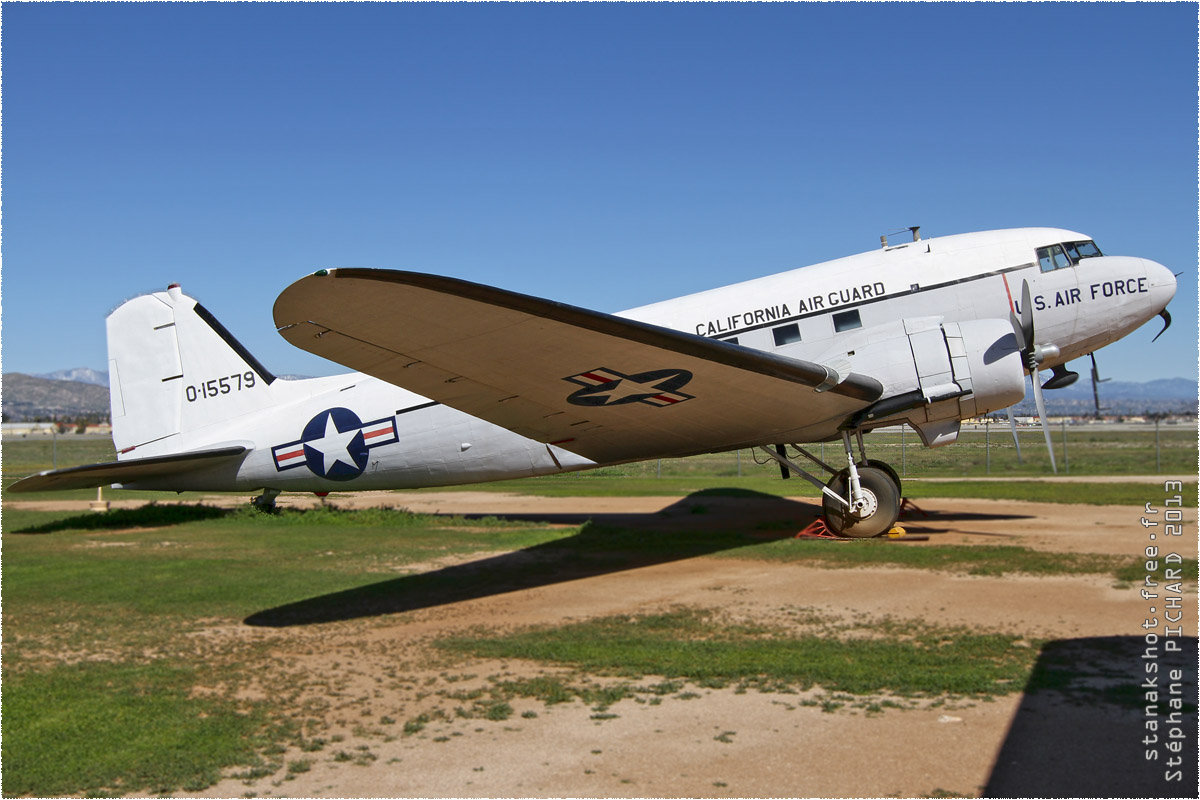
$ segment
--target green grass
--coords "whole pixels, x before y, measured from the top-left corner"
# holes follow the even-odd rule
[[[964,429],[954,445],[932,449],[916,446],[916,436],[911,430],[906,433],[903,447],[899,433],[881,431],[870,434],[866,440],[869,456],[892,464],[907,476],[922,477],[1039,476],[1052,474],[1044,437],[1039,427],[1020,431],[1022,460],[1018,462],[1010,433],[1006,426],[994,427],[988,432]],[[1066,453],[1063,448],[1063,429],[1058,426],[1050,427],[1059,474],[1086,475],[1157,474],[1194,475],[1197,452],[1196,428],[1189,426],[1160,426],[1158,456],[1156,460],[1155,432],[1152,423],[1136,429],[1114,429],[1106,426],[1078,425],[1066,427]]]
[[[44,671],[5,676],[3,687],[3,785],[7,796],[34,794],[41,796],[106,791],[197,789],[214,782],[225,767],[250,762],[264,741],[267,725],[261,708],[252,704],[242,708],[224,699],[191,697],[188,692],[198,681],[197,667],[159,663],[112,663],[95,662],[57,666]]]
[[[115,460],[116,454],[111,438],[96,436],[64,436],[58,438],[37,436],[28,438],[3,439],[5,475],[14,478],[54,468],[56,463],[58,468]]]
[[[543,527],[482,520],[424,517],[387,509],[357,514],[326,509],[266,515],[247,509],[234,511],[170,506],[105,515],[8,511],[4,514],[3,776],[6,794],[54,795],[83,792],[196,790],[212,783],[226,767],[255,764],[262,747],[294,738],[286,727],[289,711],[284,702],[236,703],[237,689],[274,678],[269,647],[237,637],[210,642],[192,635],[216,624],[240,624],[244,617],[272,606],[346,590],[407,573],[406,564],[482,550],[522,549],[565,535]]]
[[[337,680],[337,676],[290,675],[270,639],[196,636],[217,626],[234,628],[272,608],[300,606],[352,611],[341,619],[369,622],[373,615],[404,612],[394,599],[416,598],[432,605],[704,554],[828,567],[884,566],[974,574],[1115,575],[1145,571],[1140,559],[1039,553],[1016,547],[916,546],[884,542],[831,543],[772,538],[752,529],[683,532],[590,525],[568,530],[531,523],[418,515],[390,509],[285,511],[277,515],[191,506],[148,506],[109,514],[5,510],[3,517],[3,784],[8,795],[199,790],[236,765],[262,776],[276,771],[261,759],[282,744],[320,741],[321,728],[291,729],[293,680]],[[496,657],[525,657],[597,670],[671,676],[652,697],[675,691],[683,678],[703,683],[816,684],[847,691],[1000,693],[1029,670],[1023,649],[1012,637],[922,627],[914,633],[880,629],[869,637],[810,635],[742,628],[699,615],[678,613],[635,623],[623,618],[512,636],[484,635]],[[530,684],[515,695],[580,699],[604,707],[634,688]],[[502,692],[473,712],[481,719],[506,719],[514,713]],[[439,559],[471,560],[475,553],[489,562],[430,571]],[[239,702],[242,688],[276,687],[261,702]],[[1196,561],[1188,560],[1185,574],[1195,581]]]
[[[7,511],[3,517],[5,552],[4,598],[17,597],[43,608],[42,615],[83,621],[131,612],[147,615],[240,617],[300,597],[339,591],[405,572],[404,564],[485,550],[518,550],[562,537],[565,533],[534,524],[415,515],[402,510],[382,509],[347,511],[324,508],[267,515],[249,508],[229,510],[200,506],[149,506],[101,515],[91,513]],[[476,532],[446,532],[456,527],[467,527]]]
[[[874,626],[869,637],[847,635],[793,634],[778,630],[722,623],[712,612],[684,609],[658,615],[608,617],[568,625],[502,634],[450,637],[439,643],[449,651],[487,658],[516,658],[574,667],[587,672],[640,678],[651,674],[712,687],[735,684],[776,689],[783,686],[805,689],[813,687],[856,694],[893,693],[912,696],[991,696],[1021,690],[1038,652],[1019,636],[911,624],[904,629],[884,624]]]
[[[893,431],[873,432],[866,437],[869,456],[891,463],[905,480],[905,495],[911,497],[975,497],[1069,503],[1142,505],[1145,484],[1127,483],[1097,485],[1048,483],[1038,480],[1051,472],[1040,430],[1022,430],[1023,462],[1019,464],[1007,430],[980,431],[966,430],[955,445],[934,449],[921,448],[911,430],[904,437]],[[751,450],[676,459],[653,460],[558,476],[472,485],[472,490],[501,491],[554,496],[681,495],[722,487],[786,496],[815,497],[818,491],[803,479],[781,480],[775,463],[756,464]],[[1067,458],[1062,452],[1060,431],[1053,432],[1061,472],[1076,475],[1144,475],[1187,476],[1195,475],[1198,451],[1195,428],[1161,426],[1157,458],[1153,426],[1131,431],[1081,425],[1067,428]],[[3,499],[95,499],[95,490],[9,495],[6,488],[18,478],[53,466],[52,441],[32,438],[4,442]],[[59,437],[57,461],[59,468],[115,459],[111,441],[97,437]],[[1030,477],[1029,481],[983,485],[969,480],[953,483],[921,484],[920,478],[976,478],[985,477]],[[175,493],[108,491],[106,497],[136,499],[175,498]],[[810,446],[828,462],[840,462],[840,445]],[[202,493],[183,493],[183,499],[198,499]],[[459,486],[424,491],[459,490]]]
[[[918,620],[874,619],[851,616],[849,623],[806,608],[784,615],[785,624],[738,623],[719,610],[679,607],[664,613],[613,616],[584,622],[499,631],[478,630],[440,640],[439,646],[454,654],[503,660],[522,659],[552,666],[555,674],[510,681],[492,676],[492,699],[533,698],[549,705],[580,700],[599,712],[628,697],[641,704],[658,705],[666,695],[682,701],[702,696],[696,690],[732,687],[739,692],[752,689],[783,694],[778,703],[789,707],[812,706],[831,713],[847,707],[873,715],[899,709],[983,699],[1019,692],[1055,694],[1049,701],[1142,711],[1147,697],[1127,666],[1142,655],[1145,645],[1139,636],[1116,636],[1042,641],[1022,636],[931,624]],[[1196,639],[1183,638],[1181,652],[1164,660],[1163,666],[1184,669],[1196,659]],[[791,700],[785,696],[812,689],[819,691]],[[1195,714],[1195,703],[1184,702],[1183,714]],[[1169,714],[1165,699],[1159,703],[1158,714]]]

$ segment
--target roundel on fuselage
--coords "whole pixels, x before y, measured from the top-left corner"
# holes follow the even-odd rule
[[[335,407],[319,413],[306,424],[301,437],[307,465],[314,475],[334,480],[343,481],[354,479],[364,472],[368,459],[367,448],[362,430],[362,420],[352,411],[342,407]]]

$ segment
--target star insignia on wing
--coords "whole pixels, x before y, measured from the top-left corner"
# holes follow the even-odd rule
[[[582,406],[614,406],[637,402],[656,407],[672,406],[695,397],[678,391],[692,380],[692,372],[680,369],[663,369],[631,374],[626,374],[607,368],[601,367],[564,378],[564,380],[585,387],[572,393],[566,398],[569,403]]]

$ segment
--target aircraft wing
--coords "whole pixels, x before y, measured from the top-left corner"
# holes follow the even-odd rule
[[[17,481],[8,488],[8,492],[31,492],[89,488],[117,483],[129,483],[142,479],[172,476],[211,466],[223,460],[239,456],[248,450],[243,446],[233,446],[223,448],[172,455],[94,464],[41,472]]]
[[[821,423],[840,420],[875,401],[883,391],[878,381],[858,374],[840,376],[825,367],[661,327],[460,280],[418,273],[365,269],[333,269],[305,277],[285,289],[274,304],[274,320],[282,336],[296,346],[536,440],[553,444],[602,463],[692,454],[772,442],[803,440],[788,435]]]

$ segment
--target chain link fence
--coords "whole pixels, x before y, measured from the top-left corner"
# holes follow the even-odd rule
[[[916,432],[908,425],[874,431],[863,436],[868,457],[888,463],[903,477],[1038,477],[1053,474],[1043,431],[1039,425],[1018,427],[1019,452],[1008,424],[964,426],[955,444],[937,448],[924,448]],[[1192,475],[1198,472],[1197,424],[1168,422],[1075,424],[1056,422],[1049,427],[1059,475]],[[598,469],[580,475],[655,477],[695,476],[748,477],[780,474],[778,465],[756,450],[743,450],[674,459],[654,460]],[[804,445],[808,451],[837,470],[846,465],[841,441]],[[793,460],[807,469],[811,462],[799,456]]]

